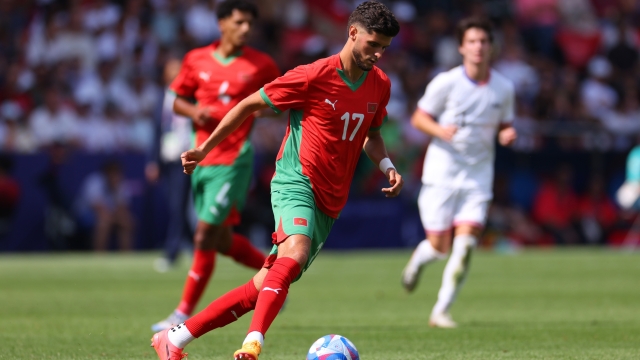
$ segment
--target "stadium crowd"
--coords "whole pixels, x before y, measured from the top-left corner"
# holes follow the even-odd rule
[[[431,77],[460,63],[452,28],[457,19],[469,14],[486,15],[494,21],[496,29],[494,68],[514,82],[517,94],[517,116],[515,124],[520,136],[513,150],[499,149],[494,204],[490,212],[485,243],[490,244],[506,237],[520,244],[598,244],[610,242],[615,232],[629,226],[631,215],[621,211],[611,198],[624,173],[624,158],[640,137],[640,109],[638,49],[640,45],[640,5],[634,0],[548,0],[436,1],[404,0],[386,1],[401,23],[401,32],[379,64],[393,81],[388,111],[391,120],[382,131],[393,159],[405,177],[404,202],[414,204],[420,185],[420,173],[428,138],[410,126],[409,118]],[[119,1],[97,0],[0,1],[0,150],[7,154],[47,152],[52,149],[99,154],[136,153],[147,158],[147,181],[154,181],[158,174],[153,165],[165,161],[160,154],[162,134],[168,130],[163,99],[168,80],[166,64],[174,64],[190,49],[211,43],[218,35],[214,1],[140,0]],[[261,12],[250,44],[274,57],[282,71],[337,52],[344,42],[346,18],[359,0],[270,0],[257,2]],[[273,161],[286,127],[283,120],[259,119],[252,134],[258,159],[247,221],[270,222],[268,184],[273,170]],[[365,160],[358,167],[351,198],[364,198],[376,195],[384,177]],[[81,193],[97,192],[95,176]]]

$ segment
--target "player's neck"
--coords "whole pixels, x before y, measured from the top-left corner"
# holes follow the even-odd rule
[[[215,52],[223,58],[227,58],[237,53],[241,50],[242,50],[242,46],[236,46],[234,45],[230,42],[221,41],[218,45],[215,50]]]
[[[467,77],[473,81],[479,84],[483,84],[489,81],[490,73],[490,68],[489,64],[477,64],[463,63],[464,70]]]
[[[339,55],[343,72],[352,82],[358,81],[362,75],[363,75],[364,71],[358,67],[352,54],[350,50],[345,47],[342,50]]]

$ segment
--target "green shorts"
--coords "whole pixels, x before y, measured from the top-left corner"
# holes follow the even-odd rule
[[[310,252],[306,263],[295,280],[296,282],[309,267],[322,248],[336,219],[330,217],[317,208],[312,190],[295,186],[284,189],[272,190],[271,195],[272,207],[276,224],[276,228],[273,238],[273,247],[265,264],[265,267],[269,268],[277,258],[278,245],[291,235],[300,234],[307,236],[312,240]]]
[[[244,207],[251,178],[253,166],[253,150],[248,141],[242,148],[238,157],[232,165],[198,166],[192,175],[192,185],[195,209],[198,219],[212,225],[227,225],[232,226],[240,223],[240,213]]]

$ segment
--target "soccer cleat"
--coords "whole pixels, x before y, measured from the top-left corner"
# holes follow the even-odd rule
[[[437,314],[432,314],[429,321],[429,326],[432,327],[450,329],[457,327],[457,323],[454,321],[449,313],[441,313]]]
[[[179,360],[187,358],[187,353],[183,353],[183,349],[178,348],[171,343],[168,338],[168,329],[157,333],[152,336],[151,341],[151,345],[155,350],[160,360]]]
[[[408,264],[402,272],[401,281],[403,286],[407,292],[413,292],[416,287],[421,273],[424,266],[420,266],[415,269],[410,269]]]
[[[188,319],[188,316],[174,311],[166,319],[159,321],[161,322],[156,323],[151,326],[152,331],[159,332],[170,328],[182,323]]]
[[[234,353],[234,360],[258,360],[258,357],[261,352],[261,345],[259,341],[255,340],[243,344],[242,348]]]

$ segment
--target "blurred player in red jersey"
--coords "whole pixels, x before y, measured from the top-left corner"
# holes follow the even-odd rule
[[[399,26],[394,16],[382,3],[368,1],[359,5],[349,17],[348,40],[340,53],[293,69],[242,101],[227,114],[211,136],[203,144],[182,154],[185,173],[190,174],[198,171],[197,164],[202,162],[210,151],[214,150],[254,112],[269,107],[278,112],[289,110],[289,126],[276,161],[276,172],[271,183],[272,203],[276,227],[273,238],[274,246],[263,268],[246,284],[223,295],[184,323],[154,335],[151,342],[161,360],[180,359],[184,356],[183,349],[190,341],[212,330],[229,324],[248,312],[255,309],[250,327],[241,349],[235,352],[234,359],[257,360],[262,348],[265,334],[285,300],[290,284],[299,278],[319,253],[333,224],[346,202],[355,167],[363,148],[369,157],[386,175],[391,186],[381,190],[388,197],[397,197],[404,183],[388,157],[380,131],[387,115],[386,108],[390,95],[390,80],[380,69],[374,66],[399,31]]]
[[[244,205],[250,181],[253,164],[253,151],[248,138],[254,118],[253,114],[248,114],[247,120],[227,137],[200,162],[201,166],[192,175],[192,186],[198,222],[194,237],[195,250],[193,263],[187,277],[181,301],[178,306],[168,318],[153,325],[152,330],[157,331],[169,328],[184,321],[191,315],[213,272],[217,252],[232,257],[235,261],[260,270],[266,257],[243,236],[232,232],[232,226],[239,224],[239,214]],[[279,69],[269,56],[245,45],[254,20],[258,16],[255,4],[240,0],[228,0],[218,4],[217,13],[221,35],[220,40],[208,46],[191,50],[185,57],[179,74],[169,87],[176,95],[173,107],[175,112],[193,119],[196,146],[201,145],[218,126],[223,117],[238,103],[280,75]]]

